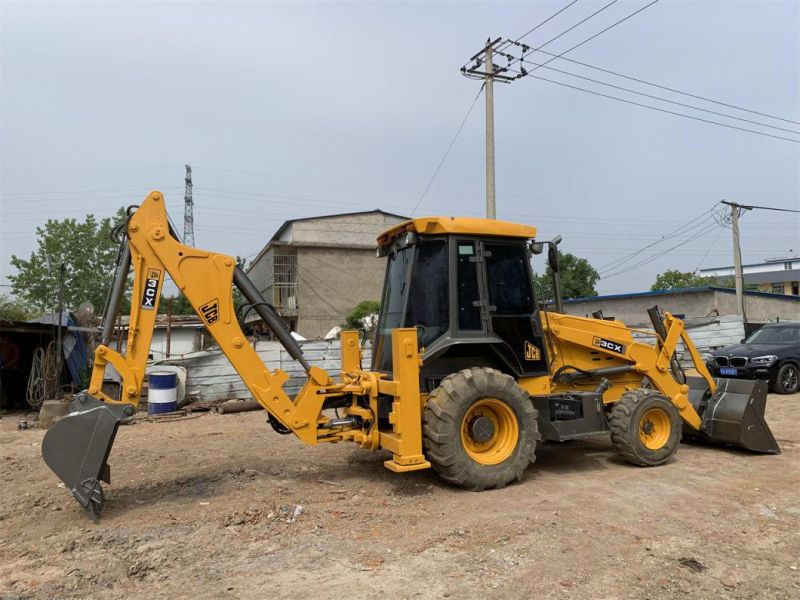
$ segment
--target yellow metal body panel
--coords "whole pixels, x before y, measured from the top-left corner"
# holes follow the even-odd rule
[[[396,237],[406,232],[413,232],[423,235],[433,235],[452,234],[489,236],[532,239],[536,237],[536,228],[531,226],[508,222],[489,219],[452,217],[422,217],[401,222],[381,234],[378,239],[378,246],[384,245]]]
[[[365,448],[376,449],[381,445],[394,454],[387,467],[402,471],[430,468],[422,453],[421,395],[419,388],[419,359],[416,328],[394,330],[391,337],[396,376],[391,381],[381,374],[362,371],[358,332],[341,333],[342,371],[339,382],[319,367],[311,367],[307,382],[294,399],[290,398],[281,388],[290,376],[281,370],[270,371],[247,342],[236,318],[232,295],[233,275],[236,263],[233,257],[184,246],[170,234],[163,195],[153,191],[128,220],[128,240],[134,277],[127,347],[124,355],[102,344],[96,349],[89,392],[104,402],[138,404],[163,283],[167,273],[192,305],[257,402],[306,444],[325,442],[352,441]],[[321,412],[326,397],[351,397],[351,405],[344,409],[346,415],[361,417],[366,427],[322,427],[331,420]],[[379,393],[395,397],[390,417],[394,430],[379,435],[377,419]],[[120,399],[110,397],[102,389],[105,367],[112,364],[123,379]],[[365,398],[370,408],[362,406]]]
[[[432,466],[423,455],[422,440],[422,407],[420,401],[419,376],[420,360],[416,328],[402,328],[392,330],[393,387],[379,385],[380,391],[395,396],[389,416],[389,421],[392,425],[392,432],[380,433],[380,446],[389,450],[393,453],[392,459],[385,461],[384,465],[392,471],[405,471],[425,469]]]
[[[358,332],[341,332],[342,369],[337,381],[317,366],[310,369],[308,381],[294,399],[281,389],[289,376],[281,370],[270,371],[247,342],[236,318],[231,291],[235,264],[233,257],[184,246],[170,234],[163,196],[153,191],[128,220],[128,234],[134,280],[127,346],[125,356],[106,346],[97,347],[89,392],[106,402],[138,404],[163,282],[167,273],[190,302],[258,403],[305,443],[351,441],[366,449],[384,448],[393,454],[384,464],[390,470],[400,472],[430,468],[423,452],[422,415],[427,398],[419,386],[421,360],[416,328],[394,329],[391,337],[393,364],[392,377],[363,370]],[[556,383],[553,378],[557,369],[568,364],[584,370],[629,365],[633,371],[608,377],[614,385],[603,396],[604,403],[614,402],[629,388],[641,386],[643,376],[673,401],[685,423],[698,430],[701,420],[688,400],[688,386],[678,383],[670,371],[670,359],[679,340],[683,340],[701,376],[705,378],[713,392],[716,386],[680,320],[667,313],[664,320],[667,336],[655,346],[634,341],[631,330],[621,323],[547,312],[542,323],[551,360],[551,374],[521,379],[518,384],[532,396],[577,389],[594,389],[596,382]],[[533,238],[537,232],[533,227],[484,219],[417,218],[400,224],[380,236],[384,242],[408,230],[423,235],[453,234],[486,235],[510,238]],[[322,411],[326,398],[349,398],[344,413],[363,425],[330,427],[330,420]],[[106,364],[112,364],[122,378],[121,398],[111,398],[101,390]],[[378,395],[392,397],[389,421],[392,430],[378,431]]]
[[[670,371],[669,364],[679,339],[683,340],[693,359],[698,373],[705,378],[713,394],[716,385],[680,320],[667,313],[664,320],[667,336],[661,347],[635,341],[631,330],[621,322],[595,319],[555,313],[549,313],[542,323],[550,343],[548,349],[552,356],[551,371],[553,376],[561,366],[569,365],[585,370],[623,366],[632,366],[632,371],[606,377],[614,385],[603,396],[605,404],[615,402],[629,388],[641,387],[643,377],[647,377],[653,386],[670,398],[678,410],[683,421],[694,430],[699,430],[701,419],[688,399],[688,385],[679,383]],[[593,390],[597,380],[588,382],[553,383],[553,392],[577,389]]]
[[[340,333],[341,355],[341,369],[342,373],[361,371],[361,352],[359,334],[357,331],[343,331]]]

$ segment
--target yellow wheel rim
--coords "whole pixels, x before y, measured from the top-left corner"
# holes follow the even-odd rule
[[[664,447],[667,443],[670,437],[672,425],[669,414],[663,408],[652,408],[644,413],[640,422],[639,429],[639,438],[642,444],[647,448],[651,450],[658,450]]]
[[[512,455],[518,443],[519,437],[519,425],[516,415],[506,403],[494,398],[484,398],[474,403],[469,409],[462,420],[461,429],[462,444],[468,456],[476,462],[482,465],[495,465],[503,462]]]

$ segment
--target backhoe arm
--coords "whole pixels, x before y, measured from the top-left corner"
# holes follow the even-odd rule
[[[308,365],[293,339],[281,326],[275,327],[276,318],[271,315],[255,289],[230,256],[185,246],[171,235],[163,198],[159,192],[153,192],[131,216],[127,227],[133,283],[128,337],[124,356],[104,344],[96,349],[89,393],[107,403],[138,405],[162,287],[167,273],[189,301],[256,400],[284,426],[290,429],[307,443],[316,443],[316,423],[324,397],[315,391],[332,383],[328,374],[321,369]],[[309,375],[308,383],[295,402],[281,389],[289,376],[280,370],[270,372],[246,340],[237,320],[231,290],[235,278],[252,305],[270,319],[276,333],[292,341],[282,340],[294,357],[302,362]],[[111,364],[122,377],[121,398],[116,399],[103,392],[102,387],[106,364]]]

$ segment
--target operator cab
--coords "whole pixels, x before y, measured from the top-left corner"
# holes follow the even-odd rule
[[[391,330],[402,327],[417,327],[420,346],[424,348],[421,381],[424,391],[430,391],[447,375],[461,369],[464,364],[493,367],[519,378],[548,373],[546,351],[532,283],[529,241],[537,232],[531,227],[485,219],[423,218],[403,222],[379,237],[379,255],[388,257],[380,317],[373,353],[373,371],[392,372]]]

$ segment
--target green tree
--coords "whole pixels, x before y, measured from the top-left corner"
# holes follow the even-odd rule
[[[195,315],[196,313],[190,302],[188,300],[181,292],[174,296],[168,296],[162,295],[158,308],[158,314],[166,314],[168,311],[168,304],[171,299],[172,301],[172,315]]]
[[[380,308],[380,302],[371,300],[363,300],[345,317],[345,323],[341,326],[345,330],[358,330],[365,339],[371,339],[373,333],[377,324],[377,318]]]
[[[558,252],[559,277],[561,285],[562,299],[568,299],[597,296],[598,294],[594,287],[599,279],[599,274],[586,259],[578,257],[570,253],[564,253]],[[552,272],[548,264],[544,275],[534,275],[535,290],[539,296],[539,300],[550,300],[554,298],[552,282]]]
[[[712,277],[705,277],[699,276],[691,272],[683,272],[676,270],[667,270],[657,276],[655,282],[651,287],[651,291],[659,291],[706,286],[714,284],[716,280]]]
[[[51,219],[35,230],[38,247],[27,260],[12,254],[10,263],[18,272],[9,276],[14,294],[32,308],[43,312],[56,309],[59,284],[59,268],[62,263],[65,267],[64,282],[64,303],[66,308],[74,308],[84,302],[91,302],[99,312],[103,307],[113,274],[118,244],[110,238],[113,227],[126,218],[124,209],[120,208],[115,217],[98,220],[92,214],[88,214],[83,221],[72,219],[57,220]]]
[[[27,321],[37,316],[37,311],[33,310],[25,303],[17,299],[4,294],[0,294],[0,320],[17,321]]]

